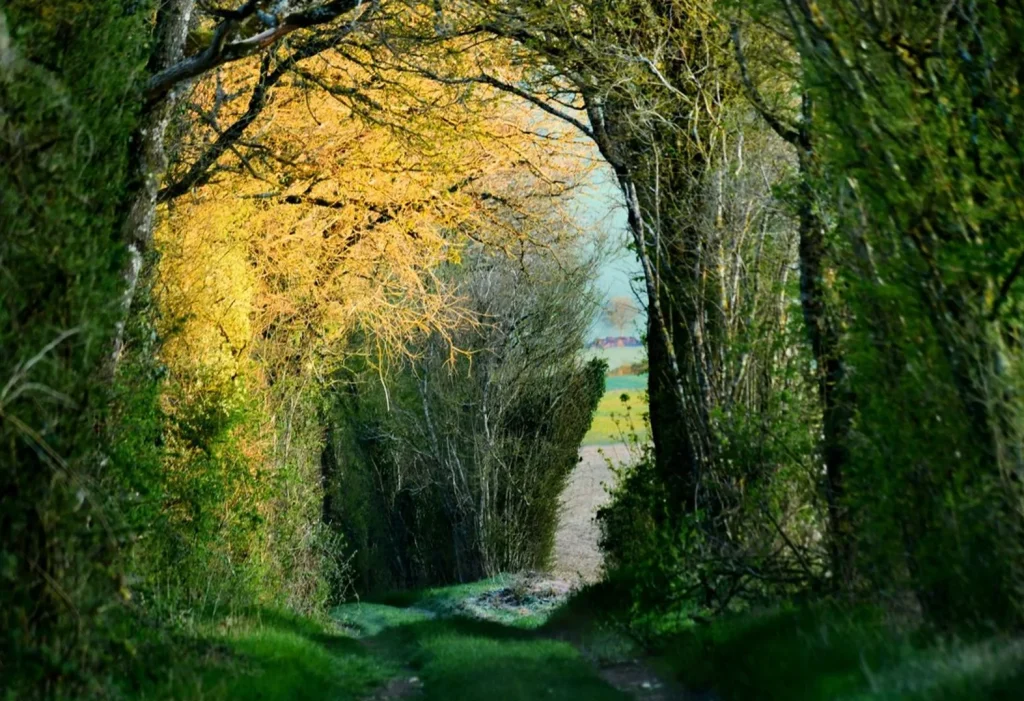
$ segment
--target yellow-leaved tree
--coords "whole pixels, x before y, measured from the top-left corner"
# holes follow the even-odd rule
[[[472,241],[514,252],[524,244],[553,245],[551,219],[558,216],[563,195],[581,179],[577,137],[484,85],[444,85],[411,71],[355,38],[297,62],[269,54],[223,68],[198,84],[191,94],[175,166],[168,175],[166,205],[155,239],[160,256],[152,275],[161,361],[168,368],[161,403],[168,416],[165,558],[183,556],[172,544],[187,536],[192,565],[174,570],[190,598],[208,590],[210,581],[251,583],[243,596],[305,608],[323,601],[326,575],[336,596],[344,588],[343,545],[333,540],[320,521],[319,458],[323,437],[316,415],[319,392],[357,353],[384,376],[389,363],[431,332],[446,338],[461,325],[478,323],[435,270],[442,263],[459,263],[464,245]],[[469,45],[444,48],[439,61],[481,60],[487,51]],[[263,89],[277,75],[255,111],[250,89]]]

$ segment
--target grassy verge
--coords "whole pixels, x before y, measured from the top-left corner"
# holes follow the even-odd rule
[[[827,699],[888,699],[940,701],[1024,698],[1024,641],[993,638],[956,639],[939,637],[927,631],[898,626],[873,609],[844,610],[832,606],[773,611],[725,618],[706,626],[695,626],[664,637],[658,644],[664,661],[684,682],[694,688],[713,688],[724,699],[776,699],[790,701],[817,701]]]
[[[708,623],[694,623],[683,611],[667,615],[633,617],[632,630],[643,639],[655,670],[689,689],[700,692],[710,692],[723,701],[757,699],[767,701],[817,701],[881,699],[907,701],[1005,701],[1024,698],[1024,640],[974,634],[954,637],[899,623],[876,608],[813,605],[722,616]],[[609,585],[601,585],[583,591],[552,619],[552,623],[572,627],[584,638],[605,646],[615,642],[627,619],[622,603],[629,597]]]
[[[259,699],[266,701],[302,698],[342,700],[363,698],[398,672],[388,661],[375,655],[357,640],[339,631],[331,623],[270,611],[255,611],[224,618],[216,623],[200,624],[191,635],[151,645],[142,651],[137,660],[146,669],[124,692],[131,699]]]

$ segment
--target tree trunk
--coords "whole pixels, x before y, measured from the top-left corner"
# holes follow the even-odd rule
[[[825,492],[829,521],[829,547],[835,581],[842,586],[850,585],[853,574],[852,549],[852,529],[844,502],[845,490],[844,474],[848,460],[848,439],[852,421],[853,399],[844,384],[846,368],[839,345],[839,334],[834,320],[827,307],[823,277],[823,264],[825,249],[824,224],[814,208],[813,192],[810,180],[814,157],[809,148],[809,136],[804,128],[798,147],[800,175],[798,214],[799,236],[800,299],[806,330],[816,365],[816,378],[822,410],[822,454],[826,469]]]
[[[112,375],[123,351],[125,327],[139,281],[145,255],[151,246],[156,220],[156,208],[160,177],[166,167],[165,134],[178,100],[179,92],[171,92],[161,101],[147,107],[133,139],[135,193],[131,196],[129,211],[122,230],[122,238],[128,250],[129,256],[123,273],[125,285],[120,319],[117,324],[110,367]],[[165,0],[157,14],[154,32],[155,43],[148,67],[151,73],[159,72],[179,61],[182,57],[195,0]]]

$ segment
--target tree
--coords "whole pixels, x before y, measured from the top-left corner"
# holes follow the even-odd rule
[[[441,271],[465,299],[470,318],[452,331],[456,345],[468,353],[452,360],[449,339],[437,333],[418,341],[413,356],[401,362],[387,388],[371,372],[350,371],[333,396],[330,440],[323,460],[328,516],[360,550],[358,567],[365,592],[451,581],[468,581],[503,572],[547,568],[558,520],[559,498],[568,477],[578,462],[578,450],[604,387],[604,362],[581,363],[580,352],[595,309],[590,283],[593,262],[579,257],[562,231],[558,250],[523,246],[514,258],[480,245],[468,247],[462,264]]]
[[[346,356],[345,338],[357,329],[376,338],[378,360],[392,359],[408,341],[425,332],[445,333],[445,326],[461,316],[457,297],[432,271],[442,263],[460,260],[462,247],[471,239],[501,249],[530,236],[557,207],[558,199],[572,188],[580,174],[555,149],[574,149],[556,129],[516,114],[503,94],[485,88],[471,96],[410,73],[383,70],[376,65],[372,47],[339,44],[301,62],[289,62],[289,71],[273,85],[273,116],[251,115],[251,106],[237,97],[269,70],[270,56],[240,62],[195,86],[188,105],[192,114],[177,149],[178,163],[171,171],[180,178],[163,191],[180,192],[179,183],[189,183],[189,197],[168,195],[171,229],[163,237],[173,247],[177,238],[201,245],[210,221],[222,221],[248,250],[257,278],[252,331],[268,368],[313,366],[324,373]],[[206,298],[195,297],[174,316],[217,313]],[[235,125],[246,119],[230,148],[222,148],[225,123]],[[543,141],[533,136],[537,128],[547,128]],[[196,263],[217,258],[194,253]]]
[[[1016,546],[1022,526],[1019,504],[1020,427],[1016,372],[1018,357],[1015,284],[1022,268],[1017,232],[1020,213],[1008,186],[1020,166],[1018,76],[1022,19],[1019,8],[1001,4],[902,5],[888,2],[869,6],[782,0],[777,6],[803,66],[804,87],[817,105],[818,157],[828,179],[844,245],[842,280],[852,312],[848,340],[858,359],[855,371],[859,432],[868,438],[849,486],[853,506],[860,512],[859,539],[874,576],[908,581],[926,613],[941,622],[979,616],[1012,625],[1020,620],[1021,556]]]
[[[836,311],[830,308],[826,286],[826,234],[828,226],[821,212],[822,205],[814,186],[821,174],[814,143],[814,121],[813,98],[805,89],[800,96],[799,112],[795,119],[784,115],[770,105],[752,77],[738,22],[732,21],[731,36],[743,85],[750,102],[775,133],[795,150],[799,173],[795,196],[795,208],[799,227],[800,297],[805,327],[815,363],[814,368],[822,410],[822,453],[826,470],[825,494],[829,512],[829,532],[832,566],[839,586],[850,587],[853,583],[852,541],[853,530],[845,494],[845,486],[849,449],[847,444],[852,426],[855,400],[846,381],[846,361],[840,343],[839,322]]]
[[[639,312],[633,300],[627,297],[612,297],[607,303],[603,311],[603,315],[606,322],[619,331],[624,331],[628,329],[636,318]]]
[[[199,8],[207,17],[192,18],[198,3],[194,0],[169,0],[159,6],[153,29],[154,43],[148,66],[151,76],[145,87],[143,114],[135,137],[133,167],[137,184],[121,237],[130,254],[124,273],[126,288],[124,293],[122,318],[115,337],[112,363],[116,363],[122,349],[124,328],[138,282],[143,260],[151,244],[160,189],[160,178],[167,166],[166,132],[180,96],[180,86],[216,67],[266,50],[296,31],[328,25],[323,37],[296,51],[295,57],[310,55],[327,48],[359,26],[354,22],[342,27],[330,27],[348,13],[362,10],[364,15],[371,16],[379,3],[363,4],[362,0],[334,0],[314,5],[276,18],[264,28],[254,21],[263,3],[259,0],[248,0],[233,10],[223,10],[200,4]],[[185,57],[186,42],[191,24],[213,21],[209,42],[191,56]],[[253,104],[258,109],[265,86],[256,85]],[[286,1],[281,8],[287,10],[292,4]]]

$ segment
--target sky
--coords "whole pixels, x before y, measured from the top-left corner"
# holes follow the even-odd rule
[[[634,289],[641,291],[642,287],[631,281],[641,274],[641,268],[634,254],[625,247],[628,241],[627,217],[614,177],[606,167],[595,170],[589,183],[582,187],[575,197],[575,211],[579,224],[586,230],[591,241],[598,245],[603,241],[608,250],[608,254],[601,264],[595,286],[604,303],[612,297],[625,297],[636,300]],[[591,332],[591,338],[623,335],[640,336],[644,318],[642,312],[637,317],[634,329],[621,330],[615,328],[600,318],[596,319]],[[643,303],[637,303],[638,308],[643,309]]]

